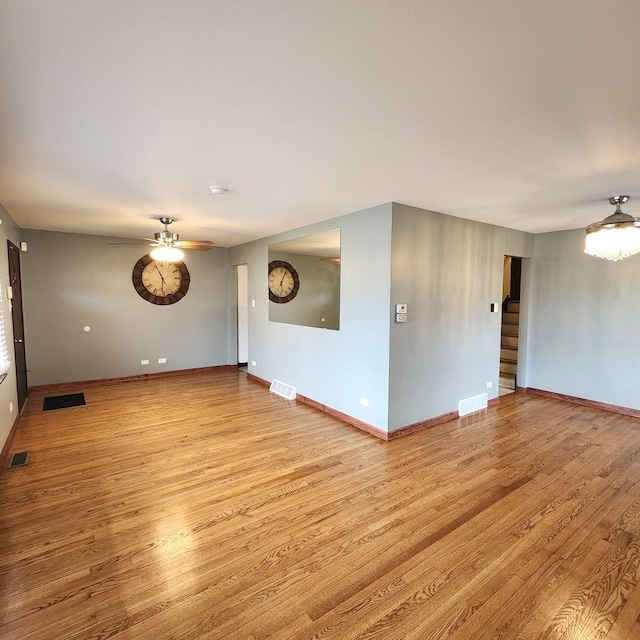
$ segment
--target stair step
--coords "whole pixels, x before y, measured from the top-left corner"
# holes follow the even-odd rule
[[[501,348],[511,348],[517,350],[518,346],[518,336],[502,335],[501,338]]]
[[[508,388],[512,389],[516,389],[516,377],[509,375],[500,375],[499,382],[499,386]]]
[[[515,312],[504,312],[502,315],[502,323],[505,324],[515,324],[515,325],[519,324],[519,313]]]
[[[517,363],[508,362],[501,360],[500,362],[500,366],[499,370],[501,375],[506,374],[510,374],[515,375],[517,372]]]
[[[519,312],[520,308],[520,301],[510,301],[507,303],[507,307],[506,311],[509,312]]]
[[[517,324],[502,324],[501,331],[502,336],[513,336],[517,337],[519,328]]]
[[[513,349],[514,348],[501,348],[500,353],[500,360],[508,362],[517,362],[518,356],[518,352],[517,348]]]

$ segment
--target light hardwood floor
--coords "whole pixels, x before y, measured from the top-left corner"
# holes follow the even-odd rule
[[[0,637],[5,640],[301,639],[380,639],[632,640],[640,638],[640,419],[518,393],[502,398],[498,407],[386,443],[306,407],[274,396],[239,372],[220,372],[65,390],[85,390],[88,405],[42,413],[42,393],[32,394],[11,450],[31,450],[28,467],[0,472]]]

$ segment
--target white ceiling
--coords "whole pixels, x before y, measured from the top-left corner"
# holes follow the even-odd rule
[[[163,227],[153,219],[164,214],[178,219],[172,229],[186,239],[206,239],[228,246],[391,201],[533,232],[583,227],[614,212],[606,198],[619,192],[633,196],[624,211],[640,216],[640,2],[634,0],[161,0],[0,0],[0,201],[20,227],[126,237],[146,237]],[[208,187],[216,183],[229,189],[224,196],[212,196]]]

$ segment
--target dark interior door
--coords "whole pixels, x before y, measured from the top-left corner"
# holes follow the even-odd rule
[[[14,342],[14,353],[16,370],[18,403],[19,411],[21,411],[28,397],[28,390],[24,333],[23,311],[21,289],[20,255],[20,251],[12,242],[8,240],[8,251],[9,283],[12,289],[12,318]]]

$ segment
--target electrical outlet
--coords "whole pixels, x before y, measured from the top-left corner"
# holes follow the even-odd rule
[[[13,413],[13,402],[10,402],[9,405],[9,413]]]
[[[256,364],[256,362],[257,361],[253,360],[252,359],[251,364],[254,367],[258,366]]]
[[[366,407],[369,406],[369,401],[368,399],[364,397],[360,397],[360,403],[361,405]]]
[[[143,365],[149,365],[149,360],[147,359],[143,359],[140,364]]]
[[[487,381],[486,386],[487,390],[488,389],[492,388],[493,384],[492,381]]]
[[[166,358],[158,358],[158,364],[164,364],[168,361],[167,360]]]

